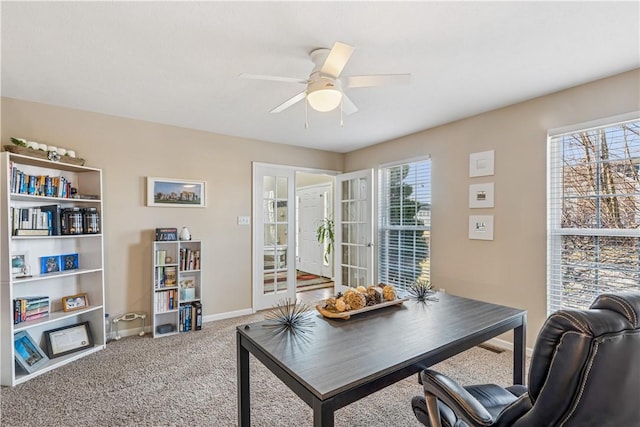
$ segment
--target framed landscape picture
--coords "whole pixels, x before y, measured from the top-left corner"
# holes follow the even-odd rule
[[[147,206],[176,207],[206,207],[206,182],[192,180],[151,177],[147,177]]]

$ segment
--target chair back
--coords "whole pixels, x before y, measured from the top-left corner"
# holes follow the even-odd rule
[[[514,426],[640,426],[640,319],[640,292],[622,292],[613,294],[602,294],[594,301],[589,310],[561,310],[548,317],[537,339],[532,356],[529,374],[529,394],[533,406],[529,412],[515,422]]]

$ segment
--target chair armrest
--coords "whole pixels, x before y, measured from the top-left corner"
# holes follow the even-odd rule
[[[461,418],[470,425],[490,426],[494,423],[494,419],[484,406],[465,389],[447,376],[436,371],[427,369],[421,372],[421,376],[424,389],[426,395],[430,394],[435,396],[449,407]]]

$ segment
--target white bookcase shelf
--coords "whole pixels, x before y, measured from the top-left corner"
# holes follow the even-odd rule
[[[201,329],[202,323],[202,314],[201,297],[203,279],[200,265],[202,245],[200,241],[194,240],[187,241],[154,241],[152,255],[153,275],[152,290],[153,334],[154,338],[167,336]]]
[[[103,222],[98,218],[99,232],[91,234],[76,234],[56,235],[53,229],[49,229],[49,235],[29,236],[14,236],[16,228],[40,228],[36,227],[26,227],[21,223],[17,227],[14,217],[19,211],[39,211],[43,206],[59,205],[60,210],[78,208],[95,212],[101,217],[102,209],[102,173],[100,169],[44,160],[2,151],[0,155],[0,250],[2,254],[0,268],[0,338],[1,342],[0,363],[0,384],[8,386],[14,386],[56,368],[105,348],[104,307]],[[47,355],[46,332],[87,322],[93,345],[58,357],[48,357],[28,372],[16,360],[15,337],[25,334]],[[48,179],[66,178],[69,190],[73,187],[79,196],[55,197],[23,193],[12,184],[17,177],[15,170],[27,176],[37,177],[50,186]],[[47,297],[49,304],[43,317],[16,323],[14,301],[36,296]],[[41,274],[41,258],[77,254],[77,268]],[[88,305],[72,311],[63,311],[62,298],[86,293]],[[19,278],[13,266],[13,259],[21,255],[29,268],[28,277]]]

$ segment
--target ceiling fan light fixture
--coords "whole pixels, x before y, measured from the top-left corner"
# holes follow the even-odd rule
[[[342,100],[342,92],[339,86],[333,81],[327,79],[323,79],[318,81],[310,83],[307,90],[307,100],[310,106],[315,110],[321,112],[326,112],[331,111],[338,107]]]

